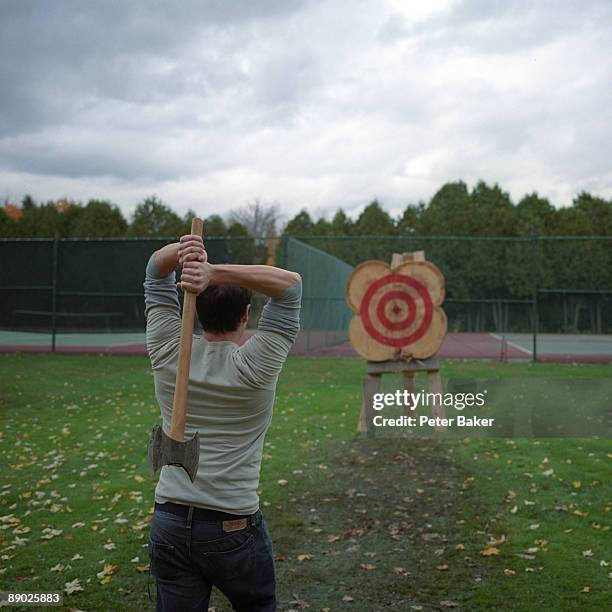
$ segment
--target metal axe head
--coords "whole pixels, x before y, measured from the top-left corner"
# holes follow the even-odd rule
[[[150,474],[152,475],[164,465],[176,465],[182,467],[186,472],[193,483],[198,469],[199,461],[199,433],[197,433],[189,440],[182,442],[175,440],[163,432],[163,430],[160,424],[156,424],[151,432],[148,449],[149,467]]]

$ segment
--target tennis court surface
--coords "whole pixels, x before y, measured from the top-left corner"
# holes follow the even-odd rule
[[[438,356],[449,359],[478,359],[502,361],[532,361],[534,347],[532,334],[520,333],[497,334],[493,333],[448,333]],[[564,363],[612,363],[612,335],[537,334],[536,355],[538,361]],[[129,355],[146,355],[144,333],[65,333],[56,335],[56,353],[85,353]],[[0,352],[49,352],[52,347],[52,334],[9,331],[0,331]],[[318,356],[358,357],[348,341],[338,341],[330,346],[317,337],[317,332],[301,332],[292,353],[297,355]]]

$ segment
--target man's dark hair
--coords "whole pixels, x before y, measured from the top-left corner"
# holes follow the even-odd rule
[[[236,331],[248,305],[251,301],[252,291],[243,287],[211,285],[197,296],[196,305],[197,315],[204,331],[212,333],[224,333]]]

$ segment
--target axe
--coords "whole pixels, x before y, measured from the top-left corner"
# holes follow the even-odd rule
[[[165,433],[159,423],[154,426],[151,432],[148,449],[149,471],[151,476],[164,465],[176,465],[182,467],[187,473],[192,483],[195,478],[199,463],[199,433],[197,432],[190,440],[184,441],[185,423],[187,408],[188,384],[193,333],[196,299],[196,294],[185,291],[184,296],[179,352],[172,412],[170,437]],[[191,228],[191,234],[201,236],[203,232],[203,223],[201,219],[193,218]]]

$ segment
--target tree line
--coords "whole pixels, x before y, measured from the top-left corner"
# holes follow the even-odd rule
[[[339,208],[330,220],[322,216],[315,220],[305,208],[280,228],[280,205],[266,204],[256,200],[243,208],[232,211],[224,218],[218,213],[205,218],[205,235],[241,238],[252,237],[256,239],[280,235],[309,236],[480,236],[612,235],[612,201],[583,192],[577,195],[570,206],[557,208],[547,199],[534,192],[523,197],[515,204],[509,195],[497,184],[491,186],[480,180],[471,191],[463,181],[444,184],[427,203],[409,204],[398,217],[391,216],[377,200],[371,201],[354,220]],[[192,218],[197,214],[191,210],[182,217],[156,196],[150,196],[137,205],[131,219],[127,220],[118,206],[106,200],[92,199],[85,204],[67,199],[36,203],[31,196],[25,196],[19,205],[5,201],[0,214],[0,237],[9,238],[62,237],[86,238],[91,237],[173,237],[188,232]]]
[[[118,206],[106,200],[91,199],[86,204],[65,199],[38,203],[29,195],[24,197],[19,206],[6,201],[0,214],[0,238],[83,238],[146,237],[172,237],[182,235],[189,232],[192,218],[197,215],[190,209],[182,218],[165,203],[155,196],[150,196],[138,204],[131,219],[127,220]],[[226,223],[220,215],[212,215],[206,219],[207,234],[217,236],[245,237],[250,235],[246,226],[233,217]]]
[[[284,233],[297,236],[407,236],[507,236],[556,235],[560,236],[577,235],[612,236],[612,201],[593,196],[586,192],[579,193],[569,207],[556,208],[550,201],[534,192],[523,197],[516,205],[509,195],[497,185],[490,186],[480,180],[471,191],[463,181],[446,183],[434,195],[428,203],[423,202],[407,206],[399,217],[394,218],[385,211],[378,201],[374,200],[353,221],[340,208],[330,221],[322,217],[315,221],[305,209],[288,222]]]

